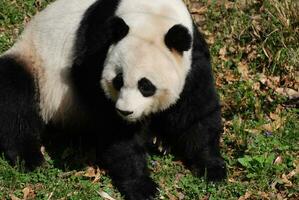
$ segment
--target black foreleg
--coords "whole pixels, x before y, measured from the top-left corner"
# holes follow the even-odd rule
[[[134,139],[130,139],[114,143],[101,153],[104,164],[115,185],[116,185],[119,190],[125,197],[125,199],[132,200],[144,200],[154,198],[157,191],[157,184],[150,178],[146,160],[146,153],[143,147]]]

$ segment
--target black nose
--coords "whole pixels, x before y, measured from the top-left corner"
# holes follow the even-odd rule
[[[116,108],[116,110],[124,116],[127,116],[133,113],[134,112],[128,111],[124,111]]]

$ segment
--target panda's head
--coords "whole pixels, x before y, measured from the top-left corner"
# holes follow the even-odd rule
[[[190,67],[190,52],[192,41],[191,33],[186,27],[180,24],[173,24],[162,31],[160,29],[150,34],[146,34],[146,30],[137,30],[131,27],[128,34],[115,44],[110,47],[105,63],[101,83],[107,97],[111,99],[115,104],[116,111],[124,118],[129,121],[137,121],[150,114],[164,110],[176,103],[184,87],[186,76]]]

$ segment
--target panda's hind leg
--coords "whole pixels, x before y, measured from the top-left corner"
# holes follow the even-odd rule
[[[0,57],[0,152],[4,154],[5,158],[9,160],[12,164],[16,164],[17,161],[24,161],[26,169],[31,170],[40,165],[43,161],[43,157],[40,150],[40,133],[43,128],[43,122],[39,114],[39,110],[34,80],[33,76],[24,67],[24,65],[12,57],[8,56]]]

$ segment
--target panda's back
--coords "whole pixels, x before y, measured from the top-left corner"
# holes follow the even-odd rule
[[[73,45],[76,38],[76,31],[85,12],[91,4],[97,0],[57,0],[42,11],[34,16],[26,26],[24,31],[16,43],[10,51],[14,52],[19,52],[19,54],[23,54],[28,59],[32,58],[35,62],[37,56],[43,62],[41,66],[35,66],[40,67],[46,70],[64,68],[70,64]],[[34,56],[26,56],[30,54],[34,54]]]
[[[68,116],[77,108],[71,90],[71,84],[69,78],[69,73],[73,60],[72,56],[77,30],[86,10],[97,0],[57,0],[41,12],[35,15],[26,26],[24,31],[14,46],[5,53],[5,55],[12,55],[22,62],[34,77],[38,84],[40,108],[43,120],[47,122],[53,119],[63,121],[67,120]]]

